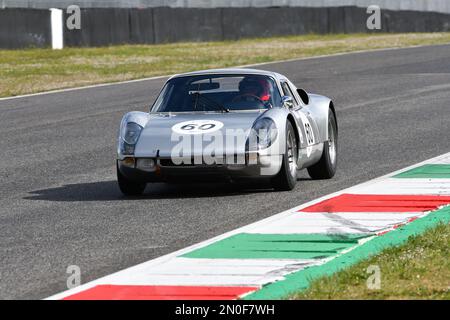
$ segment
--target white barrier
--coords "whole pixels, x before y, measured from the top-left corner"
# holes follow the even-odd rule
[[[52,49],[63,49],[64,45],[63,36],[63,13],[62,9],[50,8],[51,14],[51,35]]]

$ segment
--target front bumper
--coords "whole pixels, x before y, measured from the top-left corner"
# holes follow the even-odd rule
[[[197,164],[193,160],[188,164],[182,164],[169,158],[163,158],[153,159],[155,164],[153,168],[140,168],[138,160],[143,158],[129,157],[117,160],[118,168],[127,179],[138,182],[189,182],[230,181],[242,180],[252,178],[270,178],[278,174],[281,167],[281,157],[272,155],[250,155],[246,154],[244,164],[235,164],[237,161],[224,161],[218,164],[207,164],[203,163]]]

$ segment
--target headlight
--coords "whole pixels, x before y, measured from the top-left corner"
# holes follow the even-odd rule
[[[120,152],[125,155],[130,155],[134,154],[135,146],[138,140],[140,135],[143,128],[143,127],[133,122],[129,122],[122,128],[120,136]]]
[[[269,118],[263,118],[256,121],[252,129],[249,137],[248,146],[248,151],[254,151],[264,149],[270,147],[277,137],[278,131],[274,121]]]
[[[123,139],[126,143],[131,144],[131,145],[136,144],[137,141],[143,128],[139,125],[135,123],[131,122],[129,123],[127,123],[124,134]]]

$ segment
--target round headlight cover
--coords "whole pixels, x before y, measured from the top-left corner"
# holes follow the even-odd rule
[[[264,149],[270,147],[277,137],[278,131],[274,121],[269,118],[262,118],[257,120],[253,126],[252,131],[253,138],[256,138],[256,142],[259,149]]]
[[[141,132],[143,128],[139,125],[133,122],[131,122],[126,124],[125,131],[123,135],[123,140],[128,144],[132,145],[136,144]]]

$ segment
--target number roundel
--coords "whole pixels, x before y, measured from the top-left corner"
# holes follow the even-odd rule
[[[172,127],[173,131],[179,134],[201,134],[210,133],[221,129],[224,125],[222,122],[214,120],[193,120],[189,121],[185,121],[177,124]]]

